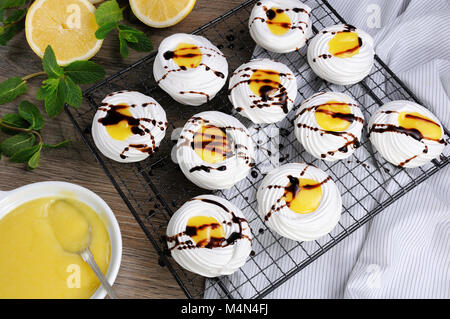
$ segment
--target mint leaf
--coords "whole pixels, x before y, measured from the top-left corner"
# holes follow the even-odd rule
[[[39,89],[35,97],[39,100],[43,100],[54,93],[56,90],[59,84],[59,79],[51,78],[53,79],[47,79],[42,82],[43,84]]]
[[[97,82],[102,79],[103,79],[106,74],[105,70],[99,65],[91,61],[75,61],[64,68],[64,74],[69,77],[77,84],[84,84]]]
[[[28,148],[23,149],[13,154],[10,158],[10,162],[17,163],[23,163],[28,162],[28,161],[35,153],[40,151],[42,147],[42,146],[38,144]]]
[[[14,154],[24,149],[25,149],[29,148],[33,146],[35,142],[35,137],[33,134],[27,133],[19,133],[3,141],[0,145],[0,150],[5,156],[10,157]]]
[[[0,45],[6,45],[13,37],[24,29],[25,23],[25,19],[21,19],[23,20],[17,22],[17,23],[12,24],[2,27],[0,34]]]
[[[119,33],[120,48],[120,52],[123,58],[127,58],[129,54],[128,43],[121,33]]]
[[[26,81],[24,81],[19,77],[12,77],[0,83],[0,104],[4,104],[12,101],[20,95],[25,93],[27,90]]]
[[[116,22],[111,22],[103,24],[96,32],[95,35],[97,39],[105,39],[108,34],[113,30],[116,28],[117,24]]]
[[[44,147],[50,149],[54,149],[62,147],[70,143],[71,142],[72,142],[71,140],[68,140],[61,142],[57,144],[52,145],[50,144],[43,144]]]
[[[120,33],[125,34],[132,34],[137,40],[137,42],[129,41],[128,45],[133,49],[140,52],[147,52],[153,50],[153,45],[151,41],[144,32],[141,31],[129,26],[120,24],[118,27]]]
[[[19,104],[18,109],[19,115],[31,125],[30,129],[36,130],[40,130],[43,128],[44,124],[44,120],[42,115],[38,108],[33,104],[27,101],[23,101]]]
[[[96,9],[95,14],[96,19],[97,23],[100,27],[107,23],[113,22],[117,23],[123,20],[124,19],[123,14],[123,9],[120,8],[119,5],[116,0],[111,0],[103,3]]]
[[[15,113],[10,113],[2,117],[1,122],[9,126],[17,128],[23,128],[28,129],[30,126],[30,124],[22,118],[19,114]],[[0,127],[0,128],[4,133],[12,135],[17,134],[17,131],[12,130],[2,127]]]
[[[64,73],[62,68],[58,65],[56,57],[53,50],[52,50],[51,46],[47,46],[46,50],[45,51],[42,63],[44,71],[48,74],[49,78],[57,78],[61,77]]]
[[[63,80],[65,81],[66,91],[65,98],[65,102],[71,106],[76,108],[80,106],[81,106],[82,100],[82,92],[80,87],[74,83],[74,81],[69,77],[67,77]]]
[[[8,16],[4,22],[4,24],[9,24],[17,22],[25,16],[26,10],[22,9],[19,9],[12,11]]]
[[[120,35],[128,42],[138,43],[137,42],[139,41],[136,35],[131,31],[126,30],[124,31],[120,31]]]
[[[58,85],[53,94],[48,95],[45,99],[45,109],[48,116],[53,117],[59,114],[63,110],[66,97],[67,87],[66,89],[65,81],[63,81],[59,79],[58,81]]]
[[[40,160],[40,156],[41,154],[40,150],[35,153],[34,154],[28,161],[28,167],[30,170],[34,170],[38,165]]]
[[[3,9],[9,8],[20,7],[24,5],[26,1],[27,0],[0,0],[0,8]]]

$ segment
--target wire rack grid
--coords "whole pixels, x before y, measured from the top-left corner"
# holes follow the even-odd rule
[[[177,132],[192,115],[207,110],[216,110],[233,113],[227,94],[226,86],[211,102],[199,107],[188,107],[177,103],[158,87],[152,75],[154,53],[87,90],[84,95],[88,102],[79,109],[65,109],[84,140],[110,179],[160,256],[160,265],[169,269],[188,298],[214,297],[231,298],[261,298],[268,295],[285,282],[373,218],[391,204],[450,163],[450,156],[443,155],[428,166],[411,170],[399,169],[386,162],[373,150],[365,132],[360,149],[347,161],[329,163],[312,158],[295,139],[292,122],[295,110],[290,113],[285,121],[269,127],[253,126],[251,131],[258,148],[258,163],[250,175],[230,190],[216,193],[239,206],[246,216],[252,229],[254,252],[244,267],[231,276],[208,280],[184,270],[169,255],[164,237],[167,223],[174,212],[187,200],[205,192],[188,181],[172,158]],[[335,180],[343,198],[343,212],[341,220],[333,232],[317,241],[305,243],[288,240],[267,229],[256,211],[256,189],[270,167],[290,162],[305,162],[323,169]],[[220,48],[227,57],[231,71],[256,56],[267,57],[284,62],[295,72],[300,84],[298,90],[300,102],[319,90],[338,90],[354,97],[362,107],[366,120],[380,106],[391,100],[405,99],[420,102],[410,91],[378,57],[371,74],[361,83],[346,87],[334,87],[315,76],[307,64],[305,49],[286,55],[276,55],[260,49],[255,51],[255,45],[248,32],[248,19],[255,0],[249,0],[192,33],[206,37]],[[165,108],[169,123],[167,135],[159,150],[151,159],[135,164],[122,164],[111,161],[99,153],[93,143],[90,128],[96,109],[107,94],[124,89],[136,90],[153,97]],[[345,22],[329,4],[326,0],[306,1],[313,9],[311,14],[314,33],[327,26]],[[279,153],[275,154],[269,151],[275,145]],[[446,130],[446,140],[449,140],[450,131]],[[271,130],[280,134],[269,134]]]

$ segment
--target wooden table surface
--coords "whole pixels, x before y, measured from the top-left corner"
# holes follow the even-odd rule
[[[63,149],[45,150],[42,155],[39,168],[34,171],[27,171],[22,164],[11,164],[4,156],[0,162],[0,190],[7,191],[31,183],[46,181],[64,181],[74,183],[88,188],[96,193],[106,201],[115,213],[121,228],[123,241],[123,257],[121,267],[115,285],[118,295],[124,298],[185,298],[184,294],[167,269],[158,266],[158,257],[154,249],[105,174],[85,145],[67,115],[63,112],[58,118],[47,120],[43,135],[47,143],[56,143],[65,139],[72,139],[72,143]],[[175,26],[165,29],[153,29],[140,24],[139,28],[147,33],[157,48],[162,39],[172,34],[180,32],[190,32],[221,14],[241,4],[244,0],[198,0],[195,9],[185,20]],[[0,81],[13,76],[22,76],[41,71],[41,61],[31,50],[26,41],[24,33],[18,35],[5,47],[0,47]],[[104,43],[102,49],[93,60],[106,68],[107,74],[111,75],[146,55],[130,50],[130,57],[122,61],[119,52],[119,44],[115,37],[110,36]],[[12,103],[0,106],[0,116],[12,112],[16,112],[18,103],[23,100],[28,100],[42,107],[42,103],[34,98],[41,81],[40,77],[30,80],[28,93]]]

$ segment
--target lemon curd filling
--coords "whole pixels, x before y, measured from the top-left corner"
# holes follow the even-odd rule
[[[93,209],[77,200],[49,197],[31,201],[16,208],[0,220],[0,298],[75,298],[79,299],[90,298],[98,288],[100,283],[88,265],[76,254],[70,252],[64,249],[76,250],[85,245],[87,241],[88,227],[91,226],[91,242],[89,247],[96,261],[102,272],[106,273],[110,260],[110,242],[107,230],[105,225],[99,216]]]
[[[360,39],[357,33],[353,32],[338,32],[329,42],[329,52],[334,56],[340,58],[350,58],[358,54],[360,48],[362,44]]]
[[[315,112],[315,117],[317,122],[321,128],[327,131],[337,132],[341,132],[346,130],[352,123],[344,117],[347,115],[352,115],[351,110],[348,104],[337,101],[330,101],[325,104],[318,107]]]
[[[249,86],[252,92],[258,96],[267,98],[268,96],[272,95],[279,89],[281,82],[281,78],[279,72],[271,70],[257,70],[253,72],[253,73],[249,81]]]
[[[322,188],[320,183],[311,179],[303,179],[289,178],[292,180],[286,188],[283,198],[290,209],[294,212],[300,214],[308,214],[313,212],[319,207],[322,197]]]
[[[194,135],[193,144],[193,148],[196,154],[204,161],[208,163],[213,164],[219,163],[225,161],[231,153],[232,155],[231,142],[226,133],[224,129],[213,126],[202,126]]]
[[[124,104],[125,105],[121,105],[113,106],[112,112],[109,112],[110,116],[110,123],[104,123],[106,130],[110,137],[116,140],[123,141],[127,139],[133,135],[132,127],[134,123],[130,123],[130,121],[133,122],[133,116],[129,108],[129,106]]]
[[[442,136],[442,129],[440,125],[435,122],[431,119],[420,114],[416,112],[412,113],[405,112],[401,112],[398,117],[398,121],[400,126],[406,129],[416,129],[421,133],[424,138],[431,140],[437,140],[435,141],[441,140]]]
[[[173,59],[176,64],[181,68],[197,68],[200,64],[202,60],[202,53],[199,47],[195,45],[191,44],[184,43],[180,43],[177,47],[173,54]]]
[[[291,26],[291,20],[289,16],[281,9],[272,7],[272,8],[267,11],[267,24],[269,29],[274,35],[281,36],[285,34],[290,30]]]
[[[200,216],[196,216],[189,219],[186,228],[186,232],[192,239],[198,247],[214,246],[214,242],[220,242],[224,240],[225,236],[225,232],[223,226],[214,217]]]

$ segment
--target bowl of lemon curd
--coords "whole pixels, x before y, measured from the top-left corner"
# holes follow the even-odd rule
[[[89,247],[97,264],[111,285],[114,283],[120,266],[122,254],[122,239],[118,223],[111,209],[99,196],[85,188],[73,184],[61,182],[43,182],[25,186],[9,192],[0,192],[0,299],[100,299],[105,297],[106,293],[94,273],[76,252],[89,242]]]

